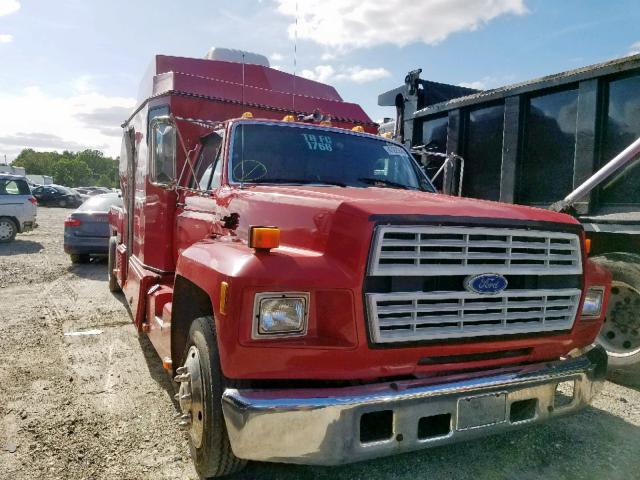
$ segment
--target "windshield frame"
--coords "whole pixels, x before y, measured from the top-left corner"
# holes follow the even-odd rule
[[[339,134],[362,137],[367,139],[397,146],[403,149],[406,153],[416,175],[419,185],[426,185],[432,190],[424,189],[420,187],[409,190],[430,193],[438,193],[436,189],[422,168],[408,149],[402,144],[393,140],[371,134],[353,131],[336,127],[325,126],[316,124],[306,124],[294,122],[272,121],[240,120],[232,123],[230,130],[228,148],[226,154],[227,164],[226,169],[227,183],[231,186],[239,186],[250,185],[283,186],[287,183],[252,182],[241,182],[233,180],[233,164],[232,159],[235,146],[236,130],[239,125],[260,125],[275,126],[306,129],[316,131],[324,131]],[[291,182],[291,185],[303,185],[329,187],[336,187],[335,185],[325,184],[320,181],[316,183],[311,182],[305,183]],[[375,187],[374,185],[358,187],[351,185],[347,185],[346,188],[368,188]],[[384,187],[387,188],[400,189],[395,187]]]

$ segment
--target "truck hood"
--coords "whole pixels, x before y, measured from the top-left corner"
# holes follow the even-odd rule
[[[579,224],[573,217],[537,208],[417,191],[374,187],[364,188],[276,186],[250,186],[240,191],[228,207],[239,214],[240,221],[239,236],[245,236],[250,225],[276,225],[282,230],[282,244],[293,247],[324,251],[330,238],[332,242],[346,234],[352,238],[359,230],[369,236],[372,222],[391,223],[399,221],[422,222],[431,217],[444,220],[448,217],[460,218],[463,225],[466,219],[489,219],[499,222],[549,222],[569,224]]]

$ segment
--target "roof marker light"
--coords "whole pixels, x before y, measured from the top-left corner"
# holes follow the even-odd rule
[[[356,125],[358,126],[354,126],[351,130],[355,132],[362,133],[364,132],[364,128],[360,125]]]
[[[285,115],[282,120],[282,121],[287,122],[294,122],[295,120],[295,119],[294,115]]]
[[[252,112],[248,111],[246,112],[244,112],[241,117],[243,119],[252,119],[253,117],[253,116]]]

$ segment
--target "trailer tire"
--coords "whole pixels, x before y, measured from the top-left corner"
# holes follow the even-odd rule
[[[108,259],[107,263],[108,269],[108,287],[111,292],[117,292],[121,290],[117,280],[117,278],[113,271],[115,267],[116,263],[116,258],[117,238],[112,236],[109,240],[108,255]]]
[[[611,294],[603,326],[596,341],[605,348],[609,357],[609,372],[620,371],[640,371],[640,256],[626,253],[609,253],[601,256],[593,257],[592,260],[612,273],[612,281]]]
[[[178,395],[183,417],[184,426],[188,427],[190,449],[195,468],[201,478],[217,477],[237,472],[246,465],[246,461],[236,457],[231,448],[222,409],[221,401],[223,390],[231,383],[222,374],[215,333],[214,320],[210,315],[195,320],[191,325],[181,364],[176,380],[180,382],[180,391]],[[184,372],[189,372],[185,380]]]

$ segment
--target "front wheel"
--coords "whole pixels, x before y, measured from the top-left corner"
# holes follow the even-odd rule
[[[11,218],[5,217],[0,217],[0,243],[8,243],[14,240],[16,236],[17,232],[17,227],[15,223]]]
[[[64,199],[60,199],[58,202],[58,206],[64,208],[67,206],[67,201]]]
[[[182,425],[188,430],[192,457],[196,470],[202,478],[222,476],[238,471],[246,465],[246,461],[235,457],[230,445],[221,404],[222,393],[228,382],[222,373],[212,317],[201,317],[192,323],[183,356],[182,366],[176,370],[177,375],[175,379],[181,385],[177,397],[182,413]]]

